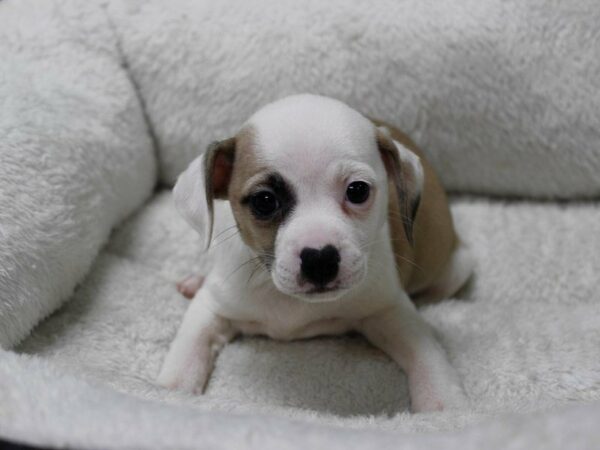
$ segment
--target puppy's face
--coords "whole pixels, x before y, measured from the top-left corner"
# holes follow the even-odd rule
[[[275,286],[282,292],[311,302],[334,300],[360,284],[367,274],[371,245],[385,237],[380,233],[387,218],[388,179],[396,161],[399,170],[400,158],[394,159],[395,145],[368,120],[342,103],[321,97],[297,96],[267,106],[252,117],[235,138],[218,144],[210,149],[205,157],[204,176],[209,186],[205,186],[207,203],[214,197],[228,198],[244,242],[254,250],[270,273]]]
[[[240,152],[245,156],[235,160],[229,191],[229,199],[243,239],[260,256],[263,263],[270,271],[274,283],[280,291],[311,301],[335,298],[360,283],[365,276],[369,251],[369,243],[374,241],[385,219],[387,192],[386,174],[379,158],[373,131],[365,137],[339,136],[332,140],[331,129],[327,134],[298,127],[290,132],[273,132],[259,122],[248,129],[247,143],[241,139]]]

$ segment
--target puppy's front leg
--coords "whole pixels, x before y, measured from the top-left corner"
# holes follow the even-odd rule
[[[385,352],[404,370],[407,376],[409,391],[411,398],[411,411],[418,412],[440,411],[446,409],[455,409],[465,406],[467,401],[457,374],[448,361],[445,352],[436,340],[430,327],[420,316],[406,295],[400,304],[366,319],[361,322],[359,330],[371,343]]]
[[[203,288],[193,299],[184,316],[183,321],[165,359],[157,381],[161,385],[173,389],[177,389],[188,392],[194,392],[202,393],[211,371],[215,357],[224,344],[233,338],[234,334],[233,328],[229,321],[212,313],[206,306],[211,295],[210,289]]]

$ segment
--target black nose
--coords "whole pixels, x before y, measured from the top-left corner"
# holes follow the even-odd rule
[[[306,279],[317,286],[324,286],[335,278],[339,269],[340,256],[338,251],[333,245],[328,245],[319,250],[312,248],[305,248],[300,252],[301,264],[301,272]]]

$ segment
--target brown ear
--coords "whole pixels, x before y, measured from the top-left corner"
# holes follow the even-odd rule
[[[402,217],[405,232],[407,239],[411,245],[414,245],[413,227],[415,218],[418,210],[423,184],[423,169],[419,157],[407,148],[392,139],[386,127],[378,127],[376,131],[377,144],[386,170],[395,188],[399,205],[399,210]]]
[[[211,203],[213,198],[222,199],[227,198],[229,182],[230,182],[235,156],[235,137],[219,141],[213,142],[208,147],[205,153],[205,177],[207,201]]]
[[[210,245],[212,237],[212,231],[214,219],[214,199],[226,199],[228,194],[228,189],[235,158],[235,137],[220,141],[216,141],[210,144],[207,149],[204,156],[205,160],[204,169],[205,192],[210,224],[207,245]]]
[[[231,178],[235,156],[235,137],[211,144],[203,154],[195,159],[179,177],[173,191],[176,207],[182,215],[199,233],[204,240],[205,248],[209,247],[212,237],[213,220],[214,210],[213,202],[215,198],[221,199],[227,197],[229,183]]]

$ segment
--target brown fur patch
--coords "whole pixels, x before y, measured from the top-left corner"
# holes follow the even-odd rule
[[[269,169],[258,160],[256,153],[256,145],[255,132],[252,128],[248,127],[239,132],[236,138],[236,149],[234,166],[229,187],[228,195],[235,219],[243,241],[258,254],[270,259],[273,253],[279,223],[271,221],[260,221],[255,218],[243,201],[248,192],[248,181],[263,173],[267,176]]]
[[[436,281],[449,261],[457,243],[452,217],[449,208],[446,194],[437,176],[422,152],[409,137],[397,129],[381,121],[370,119],[378,126],[385,126],[390,132],[392,138],[419,156],[424,172],[424,185],[421,194],[420,202],[413,225],[414,241],[414,246],[410,245],[406,237],[399,201],[393,181],[389,180],[389,192],[388,217],[392,242],[399,275],[403,285],[410,294],[417,293],[426,289]]]

